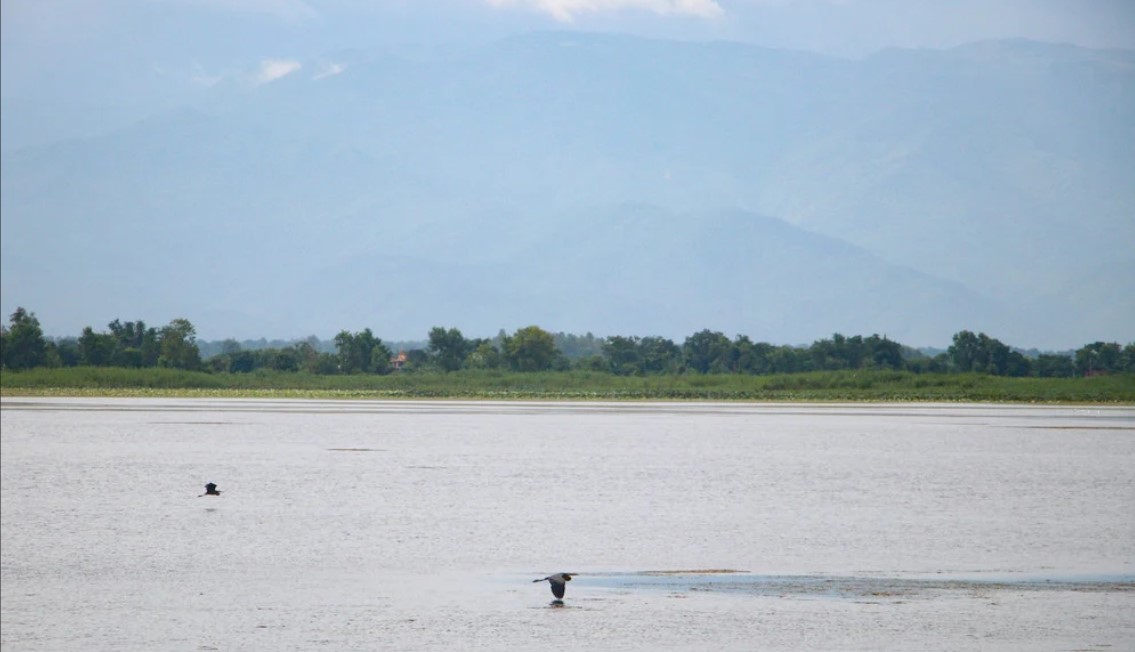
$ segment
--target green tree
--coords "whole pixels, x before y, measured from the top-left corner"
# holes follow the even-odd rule
[[[447,372],[456,371],[462,367],[466,358],[471,350],[471,342],[465,339],[460,331],[456,328],[447,329],[440,327],[435,327],[429,332],[428,341],[428,348],[432,361],[441,369]]]
[[[1031,366],[1027,358],[996,339],[988,336],[984,333],[975,334],[969,331],[962,331],[954,335],[952,344],[947,350],[946,354],[951,371],[972,372],[994,375],[1024,376],[1031,374]]]
[[[158,365],[161,354],[161,333],[155,328],[150,327],[144,330],[139,351],[140,360],[141,360],[140,366],[145,367],[154,367]]]
[[[1119,363],[1119,371],[1126,373],[1130,373],[1135,374],[1135,343],[1130,343],[1124,346]]]
[[[1041,354],[1037,358],[1033,365],[1035,375],[1039,377],[1071,377],[1075,375],[1075,367],[1072,359],[1069,355],[1046,354]]]
[[[504,356],[511,368],[518,371],[543,371],[551,369],[555,361],[557,351],[555,347],[552,334],[534,325],[519,329],[511,336],[506,338],[504,344]]]
[[[952,344],[948,348],[946,354],[952,370],[964,373],[974,371],[979,364],[983,356],[983,350],[978,336],[970,331],[964,330],[955,334],[952,339]]]
[[[391,358],[393,354],[377,337],[375,345],[371,350],[369,370],[372,373],[385,375],[391,373],[392,369]]]
[[[287,372],[294,372],[299,370],[300,366],[300,358],[294,346],[276,350],[271,352],[268,364],[273,370]]]
[[[739,356],[738,362],[739,366],[739,371],[757,375],[767,375],[773,373],[773,356],[777,348],[766,342],[749,343],[747,337],[742,341],[740,336],[735,344],[738,348]]]
[[[338,373],[338,358],[336,354],[325,352],[320,352],[316,354],[314,359],[305,363],[305,369],[311,373],[322,375],[332,375]]]
[[[99,333],[94,332],[92,328],[89,326],[84,328],[78,342],[79,355],[81,364],[87,366],[112,366],[118,344],[113,334]]]
[[[337,348],[338,368],[341,373],[348,374],[365,372],[370,359],[369,350],[365,348],[365,344],[358,341],[362,335],[366,335],[373,339],[370,329],[366,329],[363,333],[357,334],[344,330],[339,332],[334,339]]]
[[[494,344],[492,340],[484,339],[479,339],[474,341],[474,345],[467,357],[464,364],[467,368],[476,369],[496,369],[502,366],[503,362],[503,358],[500,352]]]
[[[773,348],[769,353],[770,368],[772,373],[777,374],[797,373],[812,370],[811,363],[811,355],[807,349],[793,347],[785,345]]]
[[[601,354],[604,338],[598,338],[589,332],[582,336],[567,334],[561,332],[553,335],[554,343],[557,350],[569,360],[577,360],[594,355]]]
[[[77,339],[73,338],[64,338],[56,341],[56,351],[62,367],[74,367],[80,365],[80,354]]]
[[[605,357],[600,354],[592,354],[576,360],[573,364],[573,368],[579,370],[595,372],[610,372],[609,365]]]
[[[873,367],[877,368],[898,370],[904,367],[903,347],[898,343],[890,340],[884,335],[881,339],[877,334],[873,335],[865,340],[865,345]]]
[[[140,321],[123,323],[117,319],[108,325],[111,337],[116,341],[110,363],[114,366],[131,367],[146,367],[155,365],[161,350],[156,346],[158,337],[156,329],[146,327],[144,322]]]
[[[1114,373],[1120,371],[1123,352],[1118,343],[1107,343],[1098,341],[1080,348],[1074,354],[1076,372],[1085,376],[1103,373]]]
[[[308,373],[315,374],[323,374],[334,373],[336,365],[334,357],[327,354],[321,354],[318,349],[319,341],[313,336],[294,345],[295,352],[299,369]],[[329,365],[329,371],[321,370],[321,355],[329,356],[332,359]]]
[[[0,358],[6,368],[14,370],[23,370],[45,365],[47,360],[47,344],[39,322],[34,313],[30,313],[19,306],[10,317],[10,326],[0,334]]]
[[[735,373],[741,373],[752,374],[755,366],[758,360],[756,345],[747,335],[738,334],[735,338],[732,344],[731,360],[732,368]]]
[[[611,336],[601,346],[602,353],[608,362],[608,371],[617,375],[642,375],[643,369],[639,347],[640,341],[635,337]]]
[[[860,368],[863,357],[863,339],[859,336],[848,338],[836,332],[831,339],[827,339],[815,341],[809,349],[812,360],[812,368],[816,370],[829,370],[852,369]]]
[[[338,361],[339,371],[346,374],[361,373],[389,373],[391,366],[390,360],[391,354],[390,350],[368,328],[353,334],[345,330],[340,332],[334,339],[338,350]]]
[[[251,351],[236,351],[225,356],[228,361],[227,370],[231,373],[251,373],[257,366],[257,356]]]
[[[719,373],[728,371],[730,367],[730,359],[732,351],[732,343],[723,333],[704,330],[686,338],[682,348],[683,357],[687,367],[700,373]]]
[[[168,367],[189,370],[196,370],[202,367],[200,354],[196,341],[195,327],[187,319],[179,318],[173,320],[160,331],[158,365],[164,367]]]
[[[672,340],[658,336],[647,336],[638,341],[639,357],[642,373],[647,374],[658,374],[676,372],[681,365],[681,350]]]
[[[985,364],[974,370],[993,375],[1007,375],[1011,358],[1011,349],[995,338],[991,338],[982,333],[979,337],[983,353],[982,360]]]
[[[408,370],[427,369],[431,365],[429,352],[422,349],[411,349],[405,352],[406,362],[402,370]]]
[[[1014,377],[1024,377],[1032,374],[1032,362],[1018,351],[1013,350],[1009,350],[1003,362],[1003,366],[999,368],[999,374]]]

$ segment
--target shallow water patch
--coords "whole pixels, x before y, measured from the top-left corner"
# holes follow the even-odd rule
[[[643,571],[639,572],[583,574],[577,577],[582,585],[625,591],[662,591],[677,595],[687,593],[711,593],[806,599],[874,600],[883,599],[896,600],[934,597],[947,593],[983,591],[1030,591],[1135,592],[1135,576],[1121,575],[1047,578],[1031,575],[1018,578],[1002,576],[988,578],[970,577],[924,578],[812,575],[764,575],[738,571]]]

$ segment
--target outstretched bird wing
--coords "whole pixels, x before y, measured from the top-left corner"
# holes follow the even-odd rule
[[[558,599],[563,599],[565,592],[566,584],[561,580],[549,578],[551,589],[554,596]]]

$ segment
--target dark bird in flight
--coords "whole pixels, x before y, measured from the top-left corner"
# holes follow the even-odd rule
[[[211,482],[205,485],[205,493],[198,496],[198,497],[209,496],[219,496],[222,492],[216,489],[217,485]]]
[[[550,583],[551,591],[557,600],[562,600],[565,594],[566,583],[572,579],[571,575],[567,573],[557,573],[541,579],[533,580],[533,583],[547,581]]]

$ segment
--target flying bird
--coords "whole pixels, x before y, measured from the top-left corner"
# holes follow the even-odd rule
[[[552,592],[557,600],[562,600],[565,594],[566,583],[572,579],[571,575],[567,573],[557,573],[541,579],[533,580],[533,583],[548,581]]]
[[[198,496],[198,497],[209,496],[219,496],[222,492],[216,489],[217,485],[211,482],[205,485],[205,493]]]

